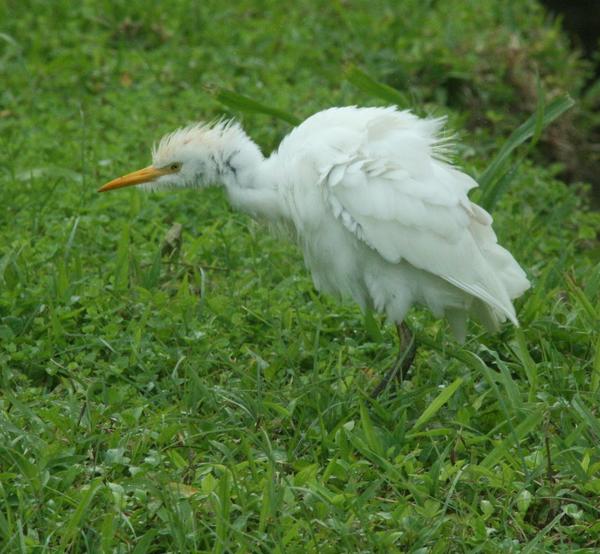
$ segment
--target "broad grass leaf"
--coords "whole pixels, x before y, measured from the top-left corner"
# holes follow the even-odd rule
[[[345,78],[355,87],[364,92],[401,108],[407,108],[411,105],[407,96],[396,89],[378,81],[365,72],[355,66],[350,66],[345,73]]]
[[[295,126],[299,125],[301,121],[293,115],[280,109],[265,105],[247,97],[227,89],[220,89],[216,94],[216,99],[220,102],[228,107],[241,112],[254,113],[259,113],[275,117],[279,119],[287,122]]]
[[[463,382],[463,378],[458,378],[442,390],[438,395],[427,407],[419,417],[413,427],[412,432],[414,432],[428,421],[440,410],[442,406],[448,402],[448,401],[458,389]]]
[[[381,456],[383,452],[383,449],[379,438],[371,420],[368,410],[362,401],[360,407],[361,423],[368,447],[371,449],[377,454]]]

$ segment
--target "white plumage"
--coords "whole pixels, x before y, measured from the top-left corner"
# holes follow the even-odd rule
[[[436,316],[446,316],[457,339],[464,340],[468,315],[473,317],[494,332],[505,319],[518,323],[512,301],[530,286],[524,272],[508,251],[498,244],[489,213],[469,200],[467,192],[478,185],[474,180],[450,164],[444,157],[450,144],[440,136],[443,119],[421,119],[407,111],[390,108],[332,108],[311,116],[285,138],[276,152],[266,159],[236,122],[189,126],[164,137],[154,150],[152,166],[107,183],[100,191],[148,182],[150,187],[224,185],[233,205],[256,216],[292,230],[302,250],[317,289],[353,299],[364,309],[375,309],[399,324],[414,303],[427,306]]]

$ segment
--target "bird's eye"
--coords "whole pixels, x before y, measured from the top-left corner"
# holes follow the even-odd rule
[[[173,163],[169,165],[169,169],[172,171],[176,171],[180,169],[181,165],[180,163]]]

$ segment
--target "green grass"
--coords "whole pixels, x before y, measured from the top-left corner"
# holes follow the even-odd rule
[[[6,0],[0,9],[0,552],[433,552],[595,552],[600,546],[600,300],[599,216],[586,210],[585,188],[561,182],[566,163],[561,147],[579,145],[570,128],[584,132],[598,117],[583,87],[590,69],[570,51],[560,30],[533,1],[365,2],[163,2]],[[402,386],[371,403],[367,394],[395,357],[395,334],[380,321],[365,321],[357,308],[315,294],[296,247],[273,237],[247,217],[231,211],[220,190],[99,195],[94,191],[106,180],[147,164],[152,141],[178,125],[227,113],[241,117],[247,130],[268,152],[290,128],[289,122],[335,104],[379,105],[394,99],[423,113],[447,114],[462,143],[457,154],[464,168],[488,184],[479,199],[493,205],[497,233],[525,267],[535,286],[517,304],[522,327],[490,336],[474,325],[464,348],[451,341],[446,324],[417,309],[410,314],[421,343],[415,367]],[[163,238],[176,221],[184,226],[180,251],[162,252]],[[568,92],[578,104],[541,133],[543,125]],[[512,149],[528,136],[539,142]]]

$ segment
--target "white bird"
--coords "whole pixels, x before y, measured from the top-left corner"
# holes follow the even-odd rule
[[[508,251],[498,244],[489,213],[469,199],[467,193],[478,184],[446,159],[451,145],[441,134],[445,119],[421,118],[393,107],[381,108],[340,107],[324,110],[308,118],[284,139],[276,152],[265,158],[258,147],[235,121],[190,125],[163,137],[152,153],[152,165],[107,183],[100,192],[143,183],[151,189],[173,186],[196,187],[223,184],[233,206],[293,232],[318,290],[353,299],[362,309],[384,313],[396,325],[401,343],[411,340],[373,394],[378,394],[395,374],[412,363],[415,343],[403,321],[412,304],[426,305],[436,317],[445,316],[456,339],[465,340],[468,317],[472,317],[493,332],[507,319],[519,325],[512,301],[530,287],[526,274]]]

